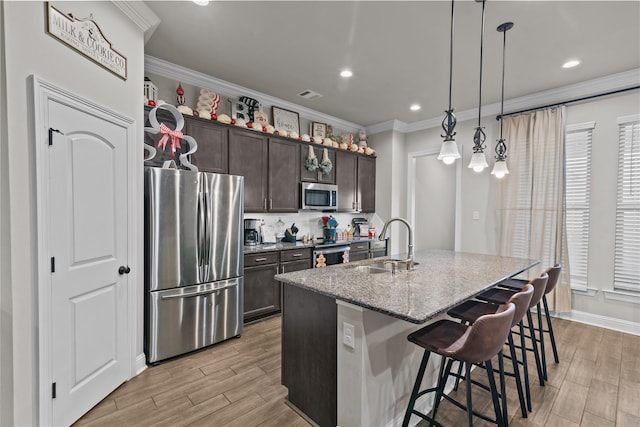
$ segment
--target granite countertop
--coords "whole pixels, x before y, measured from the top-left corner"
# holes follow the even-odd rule
[[[247,254],[276,251],[292,249],[306,248],[329,247],[333,246],[348,245],[354,243],[362,242],[379,241],[377,238],[372,239],[370,238],[355,238],[352,240],[339,240],[334,243],[329,244],[319,240],[313,242],[305,243],[303,241],[289,242],[270,243],[254,245],[244,245],[244,253]]]
[[[369,274],[356,270],[357,266],[374,264],[389,258],[381,258],[275,275],[276,280],[315,292],[414,323],[423,323],[433,318],[464,301],[475,296],[506,278],[516,275],[538,264],[539,260],[525,259],[439,250],[426,250],[415,253],[414,260],[420,264],[412,271],[400,270],[396,273]]]

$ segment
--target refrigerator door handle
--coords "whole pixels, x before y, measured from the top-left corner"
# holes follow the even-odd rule
[[[237,282],[236,282],[220,287],[194,292],[182,292],[173,294],[163,295],[161,297],[162,300],[171,299],[187,298],[191,297],[207,295],[238,286]]]
[[[198,273],[200,281],[205,281],[203,265],[204,265],[205,254],[204,253],[205,241],[204,243],[205,232],[203,228],[205,226],[205,222],[203,217],[206,211],[205,207],[203,205],[203,197],[201,193],[197,200],[197,227],[196,252],[198,269]]]
[[[203,263],[205,272],[205,276],[203,277],[203,281],[206,282],[211,280],[210,276],[211,266],[210,264],[211,260],[211,247],[212,243],[211,240],[212,208],[210,191],[211,187],[210,176],[203,174],[203,187],[202,194],[205,214],[203,219],[204,223],[203,230],[204,228],[204,261]]]

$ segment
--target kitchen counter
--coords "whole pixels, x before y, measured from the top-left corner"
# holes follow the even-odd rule
[[[354,243],[363,242],[378,241],[378,239],[362,238],[355,238],[352,240],[339,240],[334,243],[325,243],[321,240],[317,240],[313,242],[305,243],[303,241],[289,242],[268,243],[255,245],[244,245],[244,254],[258,253],[291,249],[304,248],[314,248],[347,245]]]
[[[397,273],[369,274],[358,271],[357,266],[378,263],[385,259],[380,258],[341,265],[276,275],[276,280],[321,294],[413,323],[424,323],[465,300],[471,298],[507,278],[518,274],[538,264],[537,260],[532,260],[439,250],[428,250],[417,253],[414,258],[419,264],[413,272],[399,269]]]
[[[276,279],[283,283],[282,330],[282,384],[288,388],[288,401],[320,426],[360,427],[401,425],[404,414],[424,349],[407,341],[407,336],[429,322],[444,318],[448,309],[488,289],[503,279],[516,275],[536,265],[540,261],[439,250],[427,250],[416,253],[415,260],[419,264],[415,270],[370,274],[360,271],[358,267],[379,263],[382,258],[276,275]],[[425,389],[435,385],[441,357],[430,357],[423,382]],[[417,402],[416,409],[427,414],[433,404],[429,398]]]

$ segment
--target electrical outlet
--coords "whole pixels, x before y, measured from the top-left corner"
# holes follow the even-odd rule
[[[355,349],[355,333],[354,326],[348,323],[344,322],[343,323],[343,344],[353,349]]]
[[[480,219],[480,215],[479,211],[473,211],[472,216],[473,220],[478,220]]]

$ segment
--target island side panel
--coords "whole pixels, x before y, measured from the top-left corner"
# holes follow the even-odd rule
[[[288,400],[312,420],[320,426],[336,427],[337,420],[337,312],[335,299],[283,283],[282,328],[282,384],[288,388]]]
[[[338,326],[346,322],[354,326],[355,338],[355,349],[342,344],[342,331],[338,327],[338,426],[398,426],[402,423],[411,392],[423,354],[423,349],[407,340],[409,334],[424,326],[414,324],[344,302],[338,300]],[[441,357],[433,354],[426,369],[422,389],[433,387],[437,382],[437,371],[440,367]],[[433,405],[433,393],[421,398],[417,403],[416,409],[428,414]],[[414,426],[419,423],[420,417],[413,416],[409,426]],[[446,392],[454,385],[452,381]],[[440,315],[436,320],[445,317]]]

